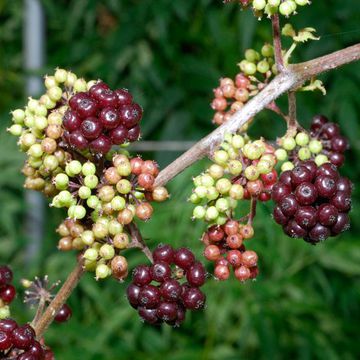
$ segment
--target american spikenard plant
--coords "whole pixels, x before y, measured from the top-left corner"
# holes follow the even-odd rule
[[[316,244],[349,228],[352,185],[350,180],[339,174],[349,142],[341,135],[339,127],[322,115],[315,115],[309,131],[300,126],[296,117],[296,91],[326,90],[316,75],[360,58],[360,44],[304,63],[290,65],[291,55],[300,43],[318,39],[312,27],[296,30],[288,23],[280,28],[280,16],[289,17],[310,1],[239,1],[241,7],[253,9],[255,16],[271,20],[274,44],[264,44],[259,51],[249,48],[238,64],[239,71],[235,78],[223,77],[216,89],[211,106],[215,111],[213,122],[220,126],[161,171],[154,161],[131,155],[127,148],[128,143],[139,140],[143,109],[134,100],[130,92],[124,88],[113,90],[102,80],[86,81],[69,71],[58,69],[44,80],[46,91],[39,99],[29,99],[25,107],[12,111],[13,125],[7,130],[19,138],[19,148],[28,155],[22,171],[25,176],[25,188],[43,192],[50,200],[50,206],[67,209],[67,217],[56,230],[59,234],[58,249],[62,251],[77,250],[77,265],[58,292],[53,293],[56,284],[48,286],[48,278],[22,281],[26,289],[26,302],[37,306],[36,315],[30,324],[20,325],[10,318],[9,305],[16,293],[11,283],[11,271],[6,266],[0,269],[0,295],[1,299],[0,344],[1,357],[11,359],[50,359],[54,356],[43,340],[44,333],[53,320],[64,322],[72,316],[66,301],[86,271],[94,272],[96,280],[112,277],[122,282],[129,274],[126,249],[139,248],[149,260],[150,265],[139,265],[132,271],[132,281],[126,293],[130,305],[136,309],[141,319],[153,325],[166,324],[178,327],[185,319],[187,310],[200,310],[205,307],[206,295],[200,288],[210,276],[203,264],[197,260],[190,249],[159,244],[152,252],[141,235],[139,221],[148,221],[154,216],[152,202],[165,202],[169,197],[165,184],[201,157],[208,156],[212,162],[206,171],[193,179],[195,187],[189,199],[194,205],[193,218],[208,223],[202,238],[205,258],[215,263],[214,274],[217,280],[229,279],[231,268],[239,282],[257,278],[259,255],[249,248],[247,240],[255,238],[253,224],[259,202],[274,200],[273,217],[288,236]],[[287,131],[273,144],[263,138],[251,139],[246,133],[248,125],[255,122],[255,115],[265,109],[275,112],[287,125]],[[282,93],[288,93],[289,111],[285,114],[275,102]],[[249,212],[239,217],[239,205],[243,202],[249,202]],[[293,39],[289,49],[282,49],[282,35]]]

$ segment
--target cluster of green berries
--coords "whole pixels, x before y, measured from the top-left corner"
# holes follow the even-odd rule
[[[251,6],[255,14],[258,18],[262,18],[265,14],[269,17],[273,15],[278,13],[286,17],[295,14],[298,6],[303,6],[311,4],[310,0],[238,0],[241,6],[246,7]],[[233,1],[234,0],[224,0],[225,3]]]
[[[221,145],[219,149],[215,151],[212,158],[213,162],[204,173],[194,178],[193,180],[195,187],[189,200],[196,205],[193,211],[193,218],[203,220],[211,224],[224,225],[228,219],[232,217],[239,200],[253,198],[258,198],[262,201],[266,201],[270,199],[271,186],[276,182],[277,175],[274,169],[277,161],[274,153],[274,149],[262,140],[258,140],[251,142],[247,137],[238,134],[234,135],[226,135],[225,140]]]
[[[315,115],[312,120],[310,134],[304,131],[297,132],[296,136],[286,136],[278,140],[279,147],[276,151],[275,154],[279,162],[283,162],[281,168],[282,171],[291,170],[301,161],[313,160],[318,167],[325,163],[329,162],[338,167],[344,164],[345,159],[344,152],[349,148],[348,140],[340,134],[340,130],[338,125],[329,121],[324,115]]]
[[[215,96],[211,103],[212,109],[216,111],[213,118],[213,124],[220,125],[224,123],[237,111],[240,110],[249,99],[263,89],[269,80],[276,72],[276,68],[274,64],[274,55],[273,48],[270,44],[265,44],[259,53],[253,49],[247,49],[245,52],[245,58],[238,64],[241,71],[235,76],[234,80],[228,77],[222,78],[220,80],[219,86],[213,90]],[[240,131],[246,131],[248,125],[246,124]]]
[[[65,251],[74,249],[84,251],[85,266],[88,271],[95,271],[97,279],[108,277],[112,274],[116,279],[123,279],[127,274],[127,263],[125,258],[119,254],[121,250],[126,249],[129,244],[128,225],[136,219],[146,221],[151,218],[153,211],[151,201],[161,202],[166,200],[169,196],[165,187],[154,187],[154,182],[159,170],[155,161],[143,160],[139,157],[129,158],[123,150],[122,153],[115,153],[111,161],[105,160],[104,167],[100,174],[96,173],[96,165],[89,161],[82,164],[77,160],[73,160],[66,165],[65,172],[57,175],[53,180],[56,187],[60,192],[53,198],[52,205],[56,207],[66,207],[68,212],[68,218],[59,226],[58,231],[61,236],[58,247]]]

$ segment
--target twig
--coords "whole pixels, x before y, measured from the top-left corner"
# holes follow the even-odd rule
[[[77,264],[66,280],[63,285],[58,292],[55,297],[48,306],[45,311],[41,317],[37,322],[35,326],[35,330],[37,339],[40,339],[43,335],[45,331],[52,322],[63,304],[65,303],[78,283],[84,273],[83,261],[82,259],[77,262]]]
[[[41,297],[37,308],[35,316],[32,322],[32,325],[34,328],[40,319],[44,311],[46,303],[46,299],[43,297]]]
[[[132,240],[128,247],[129,248],[139,248],[146,256],[153,264],[153,258],[152,253],[148,247],[145,243],[140,232],[140,231],[137,226],[134,222],[133,222],[126,226],[129,230]]]
[[[225,134],[230,133],[234,133],[249,121],[253,117],[273,101],[286,92],[300,86],[307,80],[314,76],[360,59],[360,44],[355,45],[309,61],[293,65],[289,65],[283,72],[278,75],[257,95],[250,100],[243,108],[238,111],[225,123],[201,140],[161,171],[157,177],[155,182],[155,186],[159,186],[164,185],[178,174],[198,160],[202,158],[208,154],[210,149],[214,149],[217,145],[223,141]]]
[[[272,21],[273,39],[274,48],[275,62],[276,63],[278,72],[281,73],[284,69],[284,63],[282,53],[281,37],[279,16],[278,14],[274,14],[271,18]]]
[[[252,225],[254,219],[256,215],[257,198],[256,197],[252,197],[250,203],[250,211],[248,220],[248,224],[251,225]]]
[[[296,92],[294,91],[289,91],[288,94],[288,102],[289,112],[287,124],[288,129],[287,130],[287,135],[291,136],[295,136],[297,130],[299,126],[297,119],[296,98]]]

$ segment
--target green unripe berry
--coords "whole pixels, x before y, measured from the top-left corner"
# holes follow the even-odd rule
[[[84,185],[90,188],[91,189],[93,189],[97,187],[99,181],[97,176],[95,175],[86,175],[84,179]]]
[[[82,166],[80,162],[81,161],[76,160],[73,160],[65,166],[69,170],[65,170],[72,174],[76,175],[80,174],[81,170],[82,170]]]
[[[234,135],[231,142],[232,146],[236,149],[238,149],[242,148],[245,144],[245,142],[243,136],[239,135]]]
[[[77,81],[77,77],[74,73],[70,72],[67,72],[67,76],[65,81],[65,85],[69,87],[73,87],[75,83],[76,79]]]
[[[229,160],[228,166],[229,172],[233,175],[237,175],[241,174],[242,170],[242,163],[238,160],[231,160],[230,162]]]
[[[220,214],[215,221],[216,224],[221,226],[225,224],[226,223],[228,219],[227,216],[224,216]]]
[[[242,185],[238,184],[233,184],[229,192],[230,197],[235,200],[240,200],[243,198],[244,194],[244,189]]]
[[[223,179],[219,179],[216,183],[216,190],[221,194],[225,194],[229,193],[230,190],[232,185],[230,180],[229,180],[225,178],[221,178]]]
[[[288,1],[284,1],[286,2],[281,3],[279,7],[279,11],[281,15],[283,15],[287,17],[292,14],[293,10],[294,12],[293,5]]]
[[[110,220],[107,217],[103,216],[101,218],[100,216],[96,222],[98,224],[102,224],[106,226],[108,228]]]
[[[286,137],[282,139],[282,146],[285,150],[289,151],[293,150],[296,146],[296,142],[294,138],[292,137]]]
[[[273,46],[269,44],[264,44],[261,50],[261,53],[263,57],[272,57],[274,55]],[[269,0],[268,1],[269,5],[274,7],[279,5],[276,5],[272,4],[272,1],[274,2],[274,0]],[[280,0],[275,0],[276,3],[277,1],[280,5]]]
[[[201,202],[201,199],[195,192],[191,194],[189,198],[189,201],[194,204],[197,204]]]
[[[86,215],[86,208],[81,205],[75,205],[73,211],[72,217],[75,219],[83,219]],[[71,217],[70,214],[69,215],[68,213],[69,217]]]
[[[96,209],[100,204],[100,200],[96,197],[98,196],[92,195],[87,199],[87,203],[86,201],[88,207],[94,209]]]
[[[218,150],[214,152],[214,159],[215,163],[219,164],[220,165],[225,165],[227,162],[229,158],[229,157],[228,153],[224,150]]]
[[[253,49],[247,49],[245,52],[245,59],[249,62],[253,63],[259,60],[260,56],[258,52]],[[265,0],[260,0],[260,1],[265,3]],[[256,1],[258,0],[254,0]],[[264,6],[265,8],[265,5]]]
[[[244,174],[247,179],[251,181],[258,179],[259,175],[260,175],[258,170],[256,166],[252,165],[250,165],[244,170]]]
[[[94,261],[97,260],[98,256],[99,255],[97,250],[92,248],[88,248],[90,249],[87,249],[84,253],[83,257],[88,260],[90,261]]]
[[[131,173],[131,165],[129,161],[121,163],[119,166],[116,167],[117,171],[120,176],[129,176]]]
[[[229,203],[226,199],[222,198],[220,198],[216,201],[215,205],[216,209],[220,212],[226,212],[229,208],[230,207]]]
[[[14,124],[8,128],[7,131],[11,134],[15,136],[20,136],[22,133],[23,129],[21,125],[19,124]]]
[[[103,279],[110,276],[111,274],[111,268],[105,264],[98,264],[95,271],[96,275],[96,280],[101,279]]]
[[[48,155],[44,158],[43,162],[45,169],[52,171],[56,169],[59,165],[59,162],[57,158],[53,155]]]
[[[25,118],[25,114],[24,110],[20,109],[15,109],[17,110],[12,111],[12,119],[14,123],[19,124],[23,124]]]
[[[45,87],[48,89],[52,88],[53,87],[57,86],[57,82],[54,76],[45,76],[44,83]]]
[[[22,145],[27,148],[29,148],[36,143],[36,137],[31,133],[26,133],[22,135],[20,139],[21,145]]]
[[[82,240],[85,245],[90,246],[94,243],[95,239],[93,232],[90,230],[85,230],[80,236]],[[97,256],[96,257],[92,260],[96,260]],[[90,258],[89,260],[91,260]]]
[[[98,196],[101,201],[105,202],[109,202],[113,199],[115,195],[115,191],[113,187],[109,185],[103,185],[98,191]]]
[[[81,171],[84,176],[93,175],[96,173],[96,168],[95,164],[89,161],[83,164],[82,167]]]
[[[246,75],[254,75],[256,73],[257,69],[257,68],[256,64],[255,64],[251,62],[247,61],[244,65],[244,70],[243,70]]]
[[[109,221],[108,230],[110,234],[114,236],[123,232],[123,225],[118,222],[117,220],[113,219],[114,220]]]
[[[127,194],[131,191],[132,187],[131,182],[129,180],[125,179],[121,179],[116,185],[116,187],[117,191],[121,194]]]
[[[206,197],[209,201],[217,199],[219,197],[219,193],[214,186],[207,188]]]
[[[213,186],[215,182],[213,178],[209,175],[207,174],[205,174],[201,176],[201,184],[206,187],[208,187]]]
[[[43,104],[38,104],[38,105],[35,110],[35,115],[42,117],[46,117],[47,113],[47,109],[46,106],[42,105]]]
[[[27,115],[24,121],[25,126],[27,126],[29,128],[33,128],[35,126],[34,123],[35,122],[34,115]]]
[[[309,149],[313,154],[317,154],[321,152],[323,148],[322,143],[318,140],[314,140],[316,139],[312,140],[311,140],[309,144]]]
[[[40,116],[36,115],[34,118],[34,124],[35,128],[39,130],[43,130],[48,126],[48,122],[46,117],[44,116]]]
[[[37,143],[33,144],[33,146],[32,144],[27,153],[31,156],[37,158],[41,157],[43,155],[43,151],[41,145]]]
[[[259,159],[263,153],[265,149],[263,147],[253,143],[249,143],[244,146],[243,151],[244,154],[248,159],[253,160]]]
[[[87,91],[87,83],[84,79],[80,78],[81,79],[77,79],[74,84],[74,91],[77,92],[83,92]]]
[[[5,306],[0,307],[0,320],[8,318],[11,316],[10,309],[8,305],[3,305]]]
[[[307,160],[311,158],[311,153],[309,149],[310,148],[304,147],[302,147],[298,152],[298,156],[301,161],[303,161]]]
[[[91,195],[91,189],[89,187],[85,186],[81,186],[78,191],[78,194],[81,199],[88,199]]]
[[[207,221],[211,221],[216,219],[219,215],[219,213],[216,207],[214,206],[210,206],[206,211],[205,217]]]
[[[213,164],[209,167],[208,171],[209,175],[214,179],[216,180],[221,178],[224,174],[224,168],[221,166],[217,164]]]
[[[308,0],[295,0],[295,3],[300,6],[304,6],[310,4],[310,1]]]
[[[329,162],[328,157],[326,155],[320,154],[316,156],[314,160],[317,166],[320,166],[324,164],[325,163]]]
[[[111,201],[111,206],[114,211],[119,211],[124,209],[126,205],[126,202],[124,198],[120,196],[115,196]]]
[[[263,61],[258,62],[257,67],[257,71],[263,74],[264,74],[268,71],[269,71],[270,68],[269,63],[265,60],[261,60]]]
[[[269,161],[260,159],[260,160],[256,166],[256,168],[260,174],[267,174],[272,171],[273,166],[272,165]]]
[[[202,206],[196,206],[193,211],[193,218],[198,219],[203,219],[205,217],[206,211],[204,207]]]
[[[39,168],[42,164],[42,159],[40,158],[29,157],[28,162],[29,165],[34,168]]]
[[[103,244],[99,251],[99,255],[106,260],[109,260],[113,258],[115,254],[115,250],[114,250],[113,246],[112,246],[108,244]]]
[[[205,197],[207,193],[207,188],[204,186],[197,186],[194,191],[197,196],[201,199]]]
[[[56,86],[55,86],[51,88],[46,92],[51,100],[55,102],[59,101],[62,97],[62,89],[60,87]]]
[[[36,109],[39,104],[38,100],[34,99],[30,97],[29,98],[27,105],[27,108],[30,112],[35,113]]]
[[[101,239],[105,238],[108,234],[108,226],[98,222],[96,222],[92,227],[92,231],[96,239]]]
[[[295,140],[297,144],[297,145],[302,146],[302,147],[307,145],[309,142],[309,137],[306,133],[302,132],[301,132],[296,135]]]
[[[284,162],[281,167],[281,171],[283,172],[288,170],[292,170],[294,168],[294,164],[292,162],[288,161],[286,162]]]
[[[278,161],[285,161],[287,158],[287,153],[285,149],[280,148],[275,151],[275,155]]]
[[[59,69],[58,67],[55,72],[54,77],[56,81],[56,82],[61,83],[65,82],[67,78],[67,71],[63,69]]]
[[[67,188],[68,187],[69,179],[67,175],[63,173],[60,173],[56,175],[54,181],[55,179],[55,187],[60,190],[63,190]]]
[[[197,176],[193,178],[193,182],[196,188],[198,186],[202,186],[201,175],[200,175],[198,176]]]
[[[54,109],[56,106],[56,102],[55,102],[51,99],[50,98],[48,94],[45,94],[41,96],[40,100],[41,104],[43,104],[46,108],[47,109]]]

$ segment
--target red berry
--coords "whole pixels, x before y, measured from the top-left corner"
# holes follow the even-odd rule
[[[15,297],[16,295],[16,291],[15,287],[10,284],[3,286],[0,290],[0,298],[6,303],[11,303]]]
[[[86,138],[90,140],[96,139],[101,133],[102,129],[102,125],[101,124],[96,117],[89,117],[91,118],[86,118],[81,124],[80,128],[81,132],[84,136]]]
[[[120,119],[118,114],[115,108],[110,107],[106,107],[101,110],[101,111],[99,115],[99,120],[104,127],[104,128],[108,129],[112,129],[116,128],[119,124],[120,123]]]
[[[193,265],[195,261],[195,257],[194,255],[189,249],[185,248],[180,248],[175,251],[174,258],[174,264],[185,270],[189,268]]]
[[[10,268],[9,267],[4,265],[5,266],[0,266],[0,286],[7,284],[8,284],[12,281],[13,277],[13,274]]]
[[[59,310],[54,319],[56,322],[61,323],[68,321],[71,317],[72,315],[72,311],[70,307],[66,304],[63,304],[61,308]]]
[[[205,283],[206,279],[206,271],[204,267],[201,263],[197,262],[187,269],[186,274],[186,278],[188,282],[191,286],[199,287],[203,285]]]
[[[110,140],[107,136],[103,135],[100,135],[97,139],[93,140],[90,144],[90,149],[98,153],[104,154],[110,151],[112,144]]]

